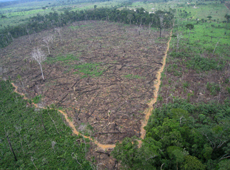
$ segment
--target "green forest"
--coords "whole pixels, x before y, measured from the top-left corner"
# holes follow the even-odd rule
[[[226,158],[230,158],[230,142],[229,138],[230,130],[230,101],[228,100],[222,105],[214,103],[194,105],[179,99],[175,99],[174,103],[166,105],[160,108],[155,109],[149,120],[148,125],[145,127],[146,131],[146,136],[142,143],[142,147],[138,149],[138,143],[135,138],[131,139],[129,138],[125,139],[122,143],[117,145],[112,153],[115,158],[121,161],[123,165],[128,165],[132,169],[140,169],[144,166],[145,169],[181,169],[192,170],[197,169],[201,170],[210,169],[219,169],[224,170],[229,169],[230,160]]]
[[[82,170],[89,169],[94,169],[94,165],[85,159],[87,153],[90,146],[89,144],[89,140],[79,136],[73,136],[71,128],[66,124],[62,115],[54,108],[40,109],[33,106],[31,100],[24,100],[23,97],[13,91],[13,87],[10,83],[10,81],[4,81],[0,80],[0,117],[1,115],[0,124],[0,161],[1,169],[59,169],[82,169]]]
[[[128,24],[132,24],[149,26],[154,27],[161,29],[163,28],[163,23],[160,22],[160,18],[164,18],[164,27],[169,29],[172,25],[173,14],[172,11],[165,12],[160,10],[153,14],[146,13],[144,8],[140,8],[135,11],[127,9],[120,10],[116,9],[119,7],[107,8],[97,8],[95,6],[94,10],[89,10],[71,11],[65,10],[64,13],[59,14],[56,12],[51,12],[45,16],[39,15],[32,17],[25,23],[17,26],[9,26],[4,28],[0,30],[0,34],[1,38],[0,43],[0,47],[4,47],[8,45],[12,42],[14,38],[17,38],[21,36],[35,33],[52,28],[61,27],[76,21],[91,20],[103,20],[116,22],[120,22]]]

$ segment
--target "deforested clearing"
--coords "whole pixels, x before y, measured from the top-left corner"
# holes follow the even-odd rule
[[[159,31],[145,27],[131,26],[119,23],[113,23],[105,21],[80,21],[61,28],[52,29],[28,36],[24,36],[14,40],[14,42],[5,48],[0,50],[0,59],[4,66],[3,67],[4,76],[15,81],[19,91],[25,94],[30,98],[41,97],[41,103],[45,106],[53,106],[66,112],[74,124],[77,130],[85,135],[93,137],[99,142],[103,144],[114,144],[126,137],[130,137],[135,136],[140,137],[141,122],[144,117],[143,111],[148,107],[148,103],[154,96],[154,85],[156,77],[156,73],[162,65],[162,59],[165,54],[169,37],[169,31],[162,29],[162,37],[159,39]],[[42,64],[43,71],[45,80],[43,80],[39,64],[31,59],[33,49],[39,47],[47,55],[47,59]],[[53,36],[53,41],[49,43],[44,43],[43,38]]]

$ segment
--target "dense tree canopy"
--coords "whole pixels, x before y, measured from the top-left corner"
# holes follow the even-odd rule
[[[90,146],[87,141],[89,139],[85,139],[81,136],[72,136],[72,129],[65,124],[61,115],[54,108],[40,109],[33,107],[31,100],[24,100],[22,96],[13,92],[13,88],[9,81],[4,81],[0,80],[0,133],[0,169],[71,169],[88,170],[93,169],[93,165],[85,159],[86,153]]]
[[[193,105],[183,101],[177,101],[172,104],[167,105],[155,110],[150,118],[147,126],[145,127],[146,131],[146,135],[141,148],[138,148],[138,143],[134,138],[132,139],[127,138],[121,143],[116,145],[116,147],[113,152],[113,156],[123,164],[131,169],[161,169],[161,168],[170,170],[173,169],[191,170],[218,169],[223,169],[230,165],[230,102],[228,101],[223,105],[214,104],[214,103],[207,104]]]
[[[132,10],[127,9],[119,10],[115,7],[113,8],[96,8],[92,10],[70,11],[67,10],[60,14],[56,12],[52,12],[43,16],[39,14],[36,16],[30,18],[27,23],[16,26],[10,26],[6,27],[0,31],[0,47],[5,47],[14,40],[12,39],[25,35],[30,34],[44,30],[57,27],[61,27],[73,22],[77,21],[88,20],[104,20],[129,24],[146,25],[150,23],[152,27],[157,27],[161,29],[163,28],[161,27],[168,28],[172,26],[173,13],[168,12],[158,11],[154,14],[150,14],[142,8],[137,9],[136,12]],[[163,18],[163,23],[159,23],[159,17]]]

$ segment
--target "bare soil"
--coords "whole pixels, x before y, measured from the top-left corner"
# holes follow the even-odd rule
[[[162,64],[161,63],[167,44],[169,32],[164,31],[162,38],[158,39],[159,33],[153,31],[149,34],[148,28],[142,28],[139,36],[139,28],[134,26],[98,21],[88,21],[86,22],[77,22],[73,24],[62,28],[60,37],[54,30],[50,30],[30,35],[31,43],[29,41],[29,36],[25,36],[15,40],[12,44],[5,48],[0,50],[2,76],[13,80],[19,88],[19,91],[25,93],[29,98],[33,98],[38,95],[42,95],[44,105],[49,105],[54,104],[58,107],[62,107],[65,112],[71,117],[77,130],[84,134],[93,137],[101,143],[106,144],[113,144],[127,137],[135,136],[140,137],[140,133],[141,121],[144,117],[143,111],[148,107],[147,103],[153,98],[155,74]],[[42,80],[41,74],[39,66],[35,61],[31,61],[31,53],[34,47],[40,47],[44,52],[48,53],[47,49],[42,39],[49,35],[53,35],[56,39],[50,46],[51,53],[43,64],[45,80]],[[95,66],[88,70],[92,73],[88,75],[84,72],[80,71],[78,65],[87,67],[87,63]],[[62,56],[65,60],[56,60],[57,56]],[[68,55],[77,59],[66,59]],[[99,76],[94,74],[101,72]]]

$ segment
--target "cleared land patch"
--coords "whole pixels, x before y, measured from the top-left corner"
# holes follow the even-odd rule
[[[139,28],[126,26],[122,24],[94,21],[88,21],[86,22],[77,22],[68,27],[62,28],[60,37],[54,30],[45,31],[31,36],[32,44],[29,43],[29,37],[23,37],[16,40],[10,45],[4,49],[1,49],[1,59],[4,64],[4,76],[9,76],[16,81],[20,91],[27,94],[31,99],[41,94],[43,105],[48,105],[55,104],[55,107],[61,107],[72,119],[77,129],[84,134],[96,138],[100,143],[111,144],[123,139],[125,137],[140,136],[141,121],[144,117],[143,111],[148,107],[147,103],[153,98],[155,74],[160,67],[163,56],[167,46],[169,32],[164,31],[163,38],[158,39],[158,32],[152,32],[149,34],[149,29],[142,29],[139,36]],[[42,41],[44,36],[53,35],[55,38],[54,42],[50,47],[51,53],[43,65],[44,71],[45,81],[42,80],[40,70],[37,63],[30,61],[31,52],[33,48],[39,46],[47,53],[47,49]],[[72,29],[73,27],[78,29]]]

